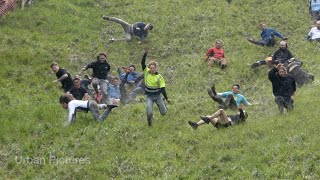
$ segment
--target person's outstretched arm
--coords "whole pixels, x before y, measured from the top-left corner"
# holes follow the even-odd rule
[[[274,34],[280,38],[284,40],[287,40],[288,38],[284,36],[279,32],[275,30],[274,29]]]
[[[144,54],[142,60],[141,61],[142,69],[143,71],[146,67],[146,63],[145,63],[148,52],[148,50],[146,47],[144,50]]]
[[[268,77],[271,82],[273,79],[274,79],[277,72],[278,71],[276,67],[273,67],[268,73]]]

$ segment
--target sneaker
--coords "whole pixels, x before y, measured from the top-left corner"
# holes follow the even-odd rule
[[[190,121],[188,121],[189,125],[194,129],[197,129],[198,125],[197,123]]]
[[[116,105],[107,105],[107,107],[111,110],[114,108],[119,107]]]
[[[105,16],[101,17],[105,20],[110,20],[112,18]]]
[[[256,62],[252,64],[251,67],[252,69],[257,67],[261,65],[260,64],[259,62]]]
[[[153,127],[152,126],[153,115],[149,116],[147,116],[147,120],[148,124],[149,127]]]
[[[200,116],[200,119],[204,121],[205,123],[209,124],[210,120],[208,117],[204,116]]]
[[[111,43],[115,41],[115,40],[116,39],[112,38],[110,39],[109,40],[110,44]]]
[[[226,64],[222,64],[221,67],[221,69],[225,69],[227,67]]]
[[[96,100],[99,104],[101,100],[101,96],[99,92],[96,92]]]
[[[108,107],[108,105],[104,104],[100,104],[99,107],[99,109],[107,109]]]

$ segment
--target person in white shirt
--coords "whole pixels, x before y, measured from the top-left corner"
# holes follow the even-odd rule
[[[62,95],[61,94],[59,101],[63,108],[68,109],[69,111],[69,113],[67,123],[70,124],[75,120],[77,111],[91,111],[92,115],[93,115],[94,119],[100,122],[105,120],[106,119],[113,108],[118,107],[115,105],[97,104],[95,101],[91,100],[84,101],[80,100],[71,100],[70,96],[66,94]],[[99,109],[106,109],[103,114],[100,115]]]
[[[307,36],[307,41],[320,41],[320,21],[319,19],[316,23],[316,27],[311,28],[311,29]]]

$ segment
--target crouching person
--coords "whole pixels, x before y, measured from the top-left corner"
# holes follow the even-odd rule
[[[67,123],[66,125],[68,125],[75,121],[77,111],[87,111],[85,112],[91,111],[92,115],[93,115],[94,119],[100,122],[106,119],[113,108],[118,107],[115,105],[97,104],[95,101],[91,100],[84,101],[80,100],[71,100],[71,97],[68,95],[67,94],[60,96],[60,97],[59,101],[63,108],[69,110],[69,113]],[[104,113],[100,115],[99,109],[105,109]]]
[[[214,127],[219,128],[225,128],[234,125],[242,123],[246,120],[248,116],[247,112],[246,112],[239,108],[239,113],[235,115],[227,115],[223,109],[220,109],[210,116],[200,116],[200,118],[201,120],[197,122],[188,121],[189,125],[194,129],[197,129],[198,126],[211,123]]]

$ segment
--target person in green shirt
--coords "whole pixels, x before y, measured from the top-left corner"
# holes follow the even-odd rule
[[[143,69],[145,86],[146,102],[146,107],[147,119],[149,127],[152,126],[153,114],[153,104],[156,103],[159,109],[159,111],[161,115],[165,115],[167,112],[167,108],[160,94],[162,93],[167,102],[169,103],[171,102],[167,96],[165,88],[165,81],[163,77],[158,73],[157,68],[157,63],[154,61],[149,62],[148,67],[146,64],[146,57],[148,53],[148,49],[146,48],[145,47],[143,57],[141,61],[142,69]]]

